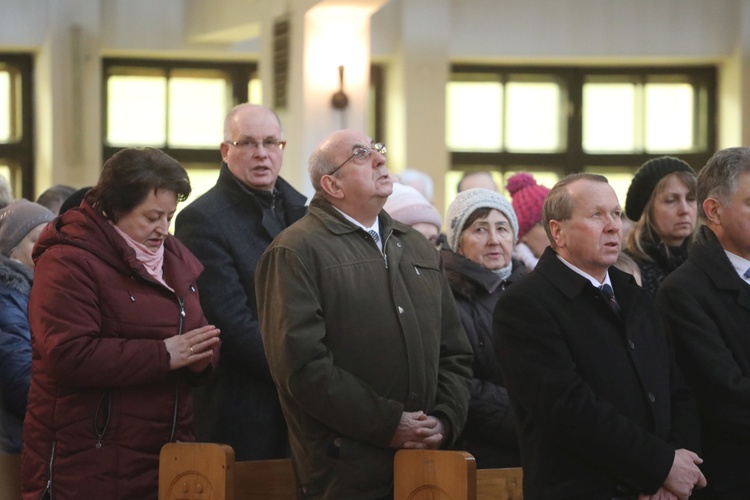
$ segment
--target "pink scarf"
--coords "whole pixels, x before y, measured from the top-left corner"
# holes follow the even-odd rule
[[[161,283],[172,291],[175,291],[164,281],[163,274],[164,248],[163,244],[154,252],[144,245],[134,240],[117,226],[112,224],[115,229],[128,245],[135,251],[137,260],[143,264],[149,275]]]

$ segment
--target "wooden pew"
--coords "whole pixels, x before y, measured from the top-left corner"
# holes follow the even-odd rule
[[[20,500],[21,496],[21,462],[20,455],[9,455],[5,456],[0,456],[0,499],[6,500]]]
[[[522,500],[522,468],[494,469],[476,469],[476,462],[470,453],[458,451],[409,450],[400,450],[396,455],[394,463],[394,500],[429,500],[437,498],[444,500]]]
[[[521,467],[514,468],[477,469],[477,500],[523,500],[523,472]]]
[[[170,443],[163,447],[160,458],[159,479],[159,500],[176,500],[181,498],[227,500],[297,500],[296,481],[291,459],[235,462],[233,451],[230,446],[210,443]],[[460,451],[402,450],[397,452],[394,462],[394,500],[522,500],[522,472],[520,468],[498,469],[477,469],[473,455]]]
[[[235,500],[296,500],[297,496],[296,479],[291,459],[282,459],[278,460],[248,461],[235,462]]]
[[[206,499],[221,500],[297,500],[296,482],[291,460],[275,460],[236,462],[231,446],[211,443],[169,443],[162,448],[160,456],[159,475],[159,500],[175,500],[187,498],[194,500]]]

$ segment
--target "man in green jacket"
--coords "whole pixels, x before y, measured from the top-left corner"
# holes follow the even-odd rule
[[[261,332],[270,368],[289,428],[293,456],[302,497],[320,499],[384,499],[393,497],[393,454],[400,448],[448,448],[464,426],[468,402],[472,352],[460,322],[438,253],[422,235],[391,218],[382,208],[393,187],[385,162],[385,148],[357,130],[341,130],[330,135],[313,151],[309,163],[311,181],[316,190],[307,215],[280,234],[262,256],[257,269],[256,284]]]

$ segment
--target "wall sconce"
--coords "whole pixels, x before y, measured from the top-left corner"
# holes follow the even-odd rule
[[[331,103],[333,108],[340,110],[344,110],[348,105],[348,98],[344,91],[344,68],[343,64],[338,66],[339,78],[339,89],[333,94]]]

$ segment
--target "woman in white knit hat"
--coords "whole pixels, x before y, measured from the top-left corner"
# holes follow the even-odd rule
[[[446,223],[449,249],[443,248],[442,254],[447,276],[453,292],[460,318],[474,351],[473,375],[467,423],[457,443],[459,447],[474,454],[479,468],[520,467],[520,459],[514,414],[511,409],[493,346],[492,325],[494,307],[500,295],[507,286],[525,272],[524,266],[511,258],[518,237],[518,221],[511,203],[499,193],[485,189],[469,189],[458,194],[448,209]]]

